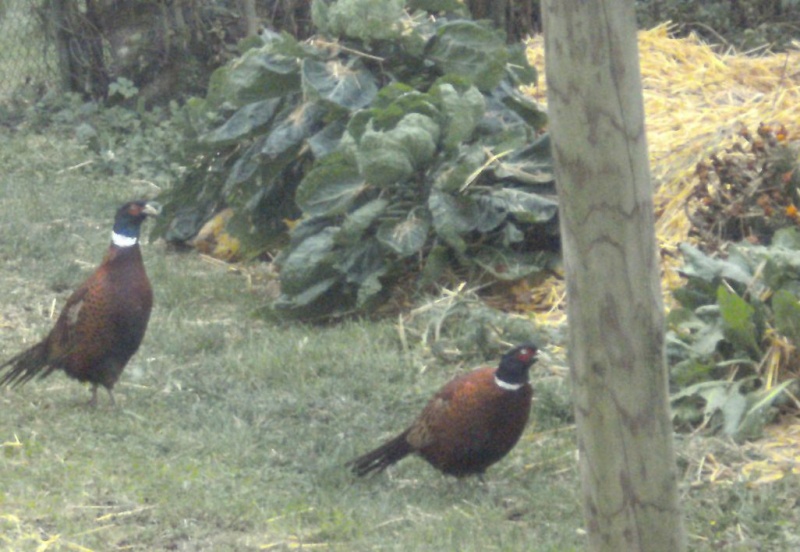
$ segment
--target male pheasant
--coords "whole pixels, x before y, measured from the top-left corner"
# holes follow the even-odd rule
[[[121,206],[116,213],[110,245],[100,266],[68,299],[53,328],[43,340],[0,365],[0,373],[8,370],[0,380],[0,386],[23,384],[37,375],[42,379],[59,368],[72,378],[92,383],[92,395],[89,405],[93,407],[97,405],[97,388],[100,384],[108,391],[112,404],[115,404],[113,388],[128,361],[138,349],[145,333],[151,311],[153,299],[152,289],[143,264],[139,243],[140,228],[146,217],[159,215],[160,207],[156,202],[134,201]]]
[[[355,475],[362,476],[374,471],[381,471],[412,453],[416,453],[441,472],[458,477],[474,474],[482,475],[488,467],[503,458],[517,443],[528,421],[533,391],[528,380],[529,368],[535,361],[537,348],[529,343],[515,347],[503,356],[498,367],[484,367],[455,378],[445,385],[430,401],[416,420],[403,432],[374,450],[347,463]]]

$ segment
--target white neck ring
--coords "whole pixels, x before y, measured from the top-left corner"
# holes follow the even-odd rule
[[[520,389],[525,384],[514,384],[503,381],[496,376],[495,377],[495,382],[500,388],[511,391],[515,391]]]
[[[139,240],[135,237],[130,237],[122,235],[112,231],[112,244],[118,247],[123,247],[121,248],[130,247],[136,245]]]

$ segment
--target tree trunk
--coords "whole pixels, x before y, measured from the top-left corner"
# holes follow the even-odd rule
[[[677,482],[664,355],[664,323],[649,171],[633,0],[546,0],[543,4],[546,71],[551,134],[560,205],[560,221],[567,286],[569,345],[585,516],[591,551],[684,551],[685,537],[677,494]]]
[[[240,0],[240,10],[246,25],[246,37],[254,36],[258,34],[260,23],[256,9],[255,0]]]

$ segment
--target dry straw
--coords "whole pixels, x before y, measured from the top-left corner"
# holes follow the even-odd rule
[[[669,24],[664,24],[639,34],[640,59],[651,171],[656,190],[657,238],[662,252],[665,293],[680,282],[675,270],[680,260],[676,252],[677,245],[688,238],[689,224],[684,212],[684,204],[696,181],[694,173],[697,163],[739,139],[736,132],[744,126],[754,132],[760,123],[783,123],[791,136],[800,136],[800,51],[753,56],[733,53],[720,54],[694,36],[686,38],[671,38]],[[558,312],[563,301],[563,287],[557,278],[544,283],[547,288],[534,293],[539,300],[537,309],[549,315],[552,322],[560,322]],[[543,39],[539,35],[528,42],[528,59],[540,71],[539,84],[528,91],[540,104],[546,104]]]
[[[671,38],[669,23],[639,33],[640,59],[651,171],[656,191],[657,237],[662,254],[663,289],[669,307],[669,291],[680,282],[676,269],[680,266],[680,255],[676,254],[677,245],[688,238],[689,224],[684,211],[684,203],[696,183],[695,168],[698,162],[740,140],[737,133],[743,126],[754,132],[761,123],[785,125],[791,140],[800,137],[800,43],[795,43],[790,51],[776,54],[765,52],[755,55],[716,52],[696,37]],[[724,478],[704,473],[701,480],[714,482],[744,480],[753,485],[768,483],[789,474],[800,474],[799,424],[785,423],[766,428],[768,439],[747,445],[747,452],[759,457],[761,461],[748,461],[747,456],[727,467]],[[563,321],[563,283],[555,277],[533,292],[534,298],[539,300],[537,318],[546,324]],[[546,104],[543,40],[538,36],[528,42],[528,58],[540,72],[539,84],[528,91],[539,103]],[[714,456],[706,452],[696,458],[698,467]]]

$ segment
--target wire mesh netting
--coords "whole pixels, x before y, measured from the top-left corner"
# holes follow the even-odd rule
[[[57,85],[59,77],[57,56],[52,42],[46,39],[45,10],[48,0],[0,0],[0,101],[7,101],[19,94],[27,95],[51,86]]]

